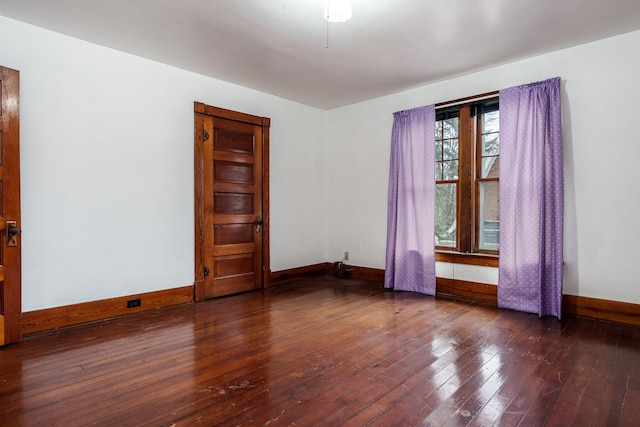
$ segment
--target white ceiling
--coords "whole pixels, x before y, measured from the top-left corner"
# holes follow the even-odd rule
[[[345,23],[329,23],[329,45],[327,49],[327,21],[323,18],[327,0],[0,0],[0,15],[49,29],[98,44],[324,109],[328,109],[389,94],[507,62],[640,29],[640,0],[352,0],[353,18]]]

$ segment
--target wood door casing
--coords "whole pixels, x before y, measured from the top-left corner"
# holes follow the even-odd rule
[[[269,119],[204,105],[196,102],[194,107],[195,113],[195,241],[195,301],[261,288],[267,286],[269,270],[268,197],[268,144]],[[256,220],[262,221],[261,225],[256,225]]]
[[[19,232],[15,237],[15,245],[9,246],[7,242],[7,221],[15,221],[15,225],[19,230],[21,226],[20,215],[20,164],[19,141],[19,72],[5,67],[0,67],[0,207],[0,345],[19,341],[22,335],[21,330],[21,238]]]

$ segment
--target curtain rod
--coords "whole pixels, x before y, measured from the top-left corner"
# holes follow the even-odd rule
[[[465,103],[469,101],[477,101],[491,98],[495,97],[499,95],[499,91],[493,91],[468,97],[456,99],[454,100],[437,103],[435,104],[435,108],[437,109],[446,107],[453,106]],[[402,113],[409,110],[401,110],[396,113]]]
[[[436,109],[446,107],[453,106],[465,103],[469,101],[477,101],[491,98],[495,97],[499,95],[499,91],[493,91],[477,95],[453,100],[444,102],[436,103],[435,106]]]

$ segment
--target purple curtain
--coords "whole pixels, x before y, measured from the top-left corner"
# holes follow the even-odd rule
[[[551,315],[561,318],[563,245],[563,157],[560,100],[560,78],[553,78],[545,81],[506,89],[499,92],[500,118],[500,249],[498,303],[500,307],[535,313],[540,316]]]
[[[385,274],[385,288],[435,295],[435,256],[434,252],[435,206],[435,106],[428,106],[394,113],[391,147],[391,159],[389,181],[387,239]]]

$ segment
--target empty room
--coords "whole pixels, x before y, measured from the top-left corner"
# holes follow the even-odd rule
[[[640,3],[636,0],[440,0],[181,0],[93,1],[69,0],[0,0],[0,425],[5,426],[375,426],[635,426],[640,424],[640,229],[635,225],[640,209],[638,111],[640,83]]]

